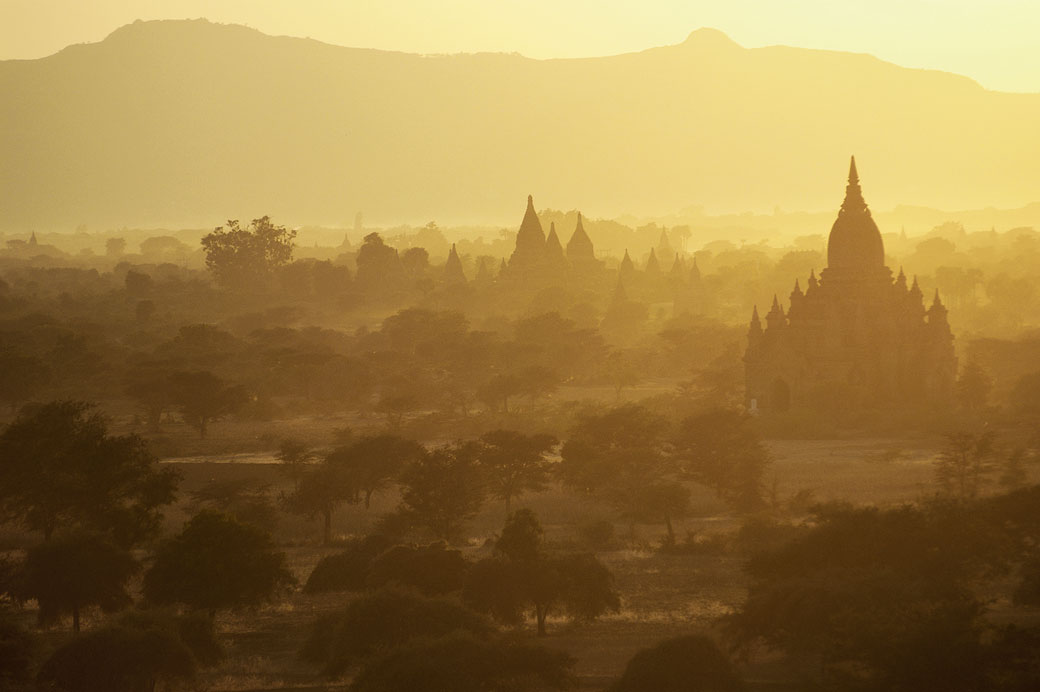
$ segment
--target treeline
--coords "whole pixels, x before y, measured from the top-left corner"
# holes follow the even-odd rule
[[[390,434],[354,438],[316,456],[303,443],[287,442],[280,451],[287,485],[279,499],[287,510],[326,513],[343,503],[361,504],[397,484],[402,503],[366,536],[352,539],[319,562],[304,583],[303,592],[354,594],[344,607],[315,621],[299,655],[326,676],[353,675],[352,690],[565,688],[574,682],[570,656],[518,640],[498,628],[532,626],[542,636],[560,616],[584,623],[623,606],[609,569],[595,554],[547,542],[537,516],[527,508],[509,512],[506,524],[486,549],[466,553],[450,546],[468,535],[464,525],[489,497],[508,505],[553,483],[611,506],[621,522],[667,523],[688,507],[690,481],[710,487],[747,519],[736,533],[678,545],[669,529],[661,547],[679,556],[715,554],[729,542],[756,553],[747,564],[748,597],[719,621],[716,636],[730,654],[703,636],[680,637],[639,653],[616,683],[616,690],[685,690],[693,679],[712,689],[741,689],[738,662],[762,647],[782,655],[787,676],[832,690],[1031,690],[1040,682],[1040,634],[1027,616],[1040,603],[1039,488],[1033,485],[1003,495],[982,495],[993,441],[988,434],[951,436],[936,466],[939,495],[891,510],[827,503],[781,514],[761,484],[766,455],[743,419],[728,412],[710,412],[675,425],[643,408],[632,405],[582,417],[562,445],[550,437],[499,430],[474,440],[429,448]],[[82,403],[61,402],[26,408],[0,435],[0,504],[7,519],[40,536],[0,569],[0,592],[17,604],[35,601],[41,626],[70,617],[73,630],[95,609],[112,615],[44,654],[16,610],[3,610],[0,678],[13,689],[32,682],[65,690],[135,690],[190,678],[225,655],[213,621],[220,611],[254,607],[289,595],[299,586],[284,553],[273,543],[258,496],[208,486],[193,496],[194,514],[175,534],[162,536],[161,513],[176,499],[179,478],[152,458],[140,437],[109,434],[104,418]]]

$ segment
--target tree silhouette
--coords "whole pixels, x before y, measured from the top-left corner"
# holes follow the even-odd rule
[[[208,371],[189,371],[187,372],[175,372],[171,376],[172,397],[185,421],[199,432],[201,438],[205,438],[211,422],[237,410],[246,402],[245,390],[239,386],[229,386],[219,377]]]
[[[664,641],[636,653],[628,663],[619,679],[609,688],[609,692],[738,692],[744,689],[744,685],[727,657],[712,640],[702,635],[689,635]]]
[[[476,451],[472,444],[456,444],[441,447],[428,452],[405,468],[400,479],[402,494],[402,510],[415,523],[428,529],[438,538],[447,541],[457,540],[461,535],[465,522],[477,514],[485,499],[486,492],[481,471],[476,460]]]
[[[114,545],[98,535],[81,532],[71,532],[57,535],[53,539],[37,545],[28,551],[23,569],[19,595],[23,600],[36,599],[39,604],[39,617],[42,624],[50,623],[67,614],[72,614],[74,632],[80,632],[80,613],[90,606],[98,606],[108,613],[130,604],[127,586],[130,577],[138,571],[138,565],[129,552]]]
[[[437,596],[461,590],[469,565],[460,551],[447,549],[442,543],[418,547],[400,545],[388,549],[372,560],[369,566],[365,583],[371,588],[394,585],[414,589],[426,596]]]
[[[960,505],[945,503],[924,508],[904,507],[885,511],[841,505],[817,508],[812,526],[781,547],[753,558],[747,568],[751,581],[746,602],[726,622],[738,645],[760,643],[802,661],[813,662],[816,673],[829,676],[856,669],[863,682],[879,689],[981,690],[988,663],[981,644],[983,605],[973,592],[982,573],[1000,565],[1003,542]]]
[[[484,472],[491,495],[504,501],[507,515],[511,512],[512,500],[526,492],[538,492],[545,489],[550,478],[551,465],[546,456],[557,444],[557,440],[548,434],[528,435],[516,431],[504,430],[493,430],[481,436],[477,452],[479,463]]]
[[[269,535],[255,527],[243,524],[230,517],[207,510],[195,515],[175,537],[163,541],[157,549],[154,562],[144,576],[144,595],[151,602],[161,604],[179,603],[207,611],[212,619],[218,609],[256,606],[270,600],[281,591],[293,585],[296,581],[288,569],[285,554],[275,550]]]
[[[955,386],[955,393],[959,403],[967,410],[971,412],[979,412],[986,407],[992,386],[992,379],[980,365],[973,361],[969,361],[963,368]]]
[[[478,561],[471,567],[463,592],[463,599],[478,611],[487,613],[507,624],[519,624],[524,608],[534,609],[538,636],[545,636],[547,618],[552,611],[561,610],[577,620],[591,620],[610,610],[617,610],[620,606],[619,598],[613,588],[613,576],[594,556],[583,554],[548,555],[544,550],[542,542],[543,532],[535,515],[529,510],[517,510],[508,519],[496,546],[496,556]]]
[[[126,377],[125,393],[136,401],[143,412],[150,431],[159,432],[162,415],[173,405],[172,388],[169,373],[162,370],[139,368],[129,372]]]
[[[309,576],[304,588],[304,593],[312,593],[362,591],[367,587],[369,572],[372,562],[381,554],[392,546],[391,542],[381,534],[374,534],[363,538],[350,540],[345,550],[322,558]]]
[[[495,628],[481,616],[451,600],[424,597],[411,592],[394,589],[384,589],[354,600],[342,611],[324,616],[316,621],[301,652],[301,657],[310,662],[321,666],[326,674],[337,675],[349,670],[374,654],[398,647],[413,639],[423,637],[442,637],[454,631],[463,631],[484,637],[491,635]]]
[[[769,454],[752,430],[748,427],[746,417],[734,411],[717,409],[689,417],[682,421],[675,439],[676,456],[683,476],[714,489],[718,496],[739,511],[755,511],[764,505],[762,478],[769,463]]]
[[[365,436],[346,446],[335,449],[327,456],[327,463],[337,468],[348,481],[358,497],[352,498],[353,502],[363,501],[365,508],[369,509],[372,496],[386,489],[396,480],[402,469],[422,456],[424,452],[422,446],[413,441],[391,434]]]
[[[291,261],[296,232],[273,224],[268,216],[252,220],[246,229],[241,228],[237,220],[229,220],[226,228],[218,227],[200,241],[206,253],[206,266],[213,273],[216,280],[223,286],[255,290],[266,285],[275,270]]]
[[[358,502],[358,489],[343,467],[326,459],[314,466],[301,477],[294,491],[284,497],[283,501],[289,510],[312,519],[319,516],[322,520],[322,541],[325,546],[332,542],[332,518],[335,512],[341,505]]]
[[[304,475],[306,466],[314,456],[308,445],[301,440],[293,438],[283,439],[275,456],[281,463],[279,470],[289,477],[293,484],[294,490],[299,488],[300,478]]]
[[[155,534],[160,524],[159,508],[173,500],[179,474],[171,469],[160,469],[143,440],[135,435],[113,436],[108,434],[106,420],[87,403],[65,401],[49,403],[23,412],[0,434],[0,501],[8,515],[48,538],[60,526],[77,523],[111,533],[119,544],[130,545]]]
[[[669,544],[675,541],[672,520],[688,514],[690,492],[678,479],[678,469],[674,459],[667,451],[667,421],[640,405],[626,404],[606,412],[582,415],[571,431],[571,435],[562,448],[558,474],[565,485],[581,493],[596,496],[614,508],[622,518],[627,520],[633,532],[636,523],[646,522],[663,523],[667,528]]]
[[[378,233],[374,232],[365,236],[357,255],[357,282],[366,287],[375,288],[392,285],[404,272],[397,250],[386,245]]]
[[[208,509],[225,513],[244,523],[253,525],[265,531],[273,531],[278,524],[279,513],[270,493],[270,485],[259,483],[253,478],[244,477],[212,480],[190,494],[191,499],[185,509],[193,515],[204,509]]]
[[[945,492],[965,500],[974,498],[979,492],[984,482],[994,469],[994,445],[996,438],[995,431],[987,430],[978,434],[965,431],[954,432],[946,436],[946,443],[935,461],[934,467],[936,480]]]
[[[43,665],[37,679],[49,688],[68,692],[96,692],[100,690],[115,692],[152,692],[159,681],[170,683],[190,680],[195,676],[197,664],[190,647],[178,637],[177,633],[165,627],[115,625],[96,630],[72,640],[57,649]]]

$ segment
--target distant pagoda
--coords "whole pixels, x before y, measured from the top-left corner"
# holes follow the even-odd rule
[[[547,237],[534,207],[533,197],[529,195],[525,213],[516,236],[515,247],[502,273],[505,278],[527,281],[554,280],[574,275],[587,276],[603,269],[603,263],[595,258],[593,244],[583,226],[582,214],[578,213],[575,229],[565,248],[553,222]]]
[[[902,270],[896,280],[884,262],[883,239],[862,195],[854,157],[850,164],[846,195],[830,233],[827,250],[828,265],[818,276],[811,272],[804,293],[796,279],[786,314],[776,295],[763,325],[756,307],[752,314],[745,357],[746,406],[754,411],[781,412],[794,408],[812,408],[828,410],[876,407],[917,407],[949,401],[956,372],[956,359],[946,310],[937,293],[927,312],[916,278],[909,289]]]
[[[546,237],[534,207],[533,196],[528,195],[527,207],[517,235],[515,248],[509,260],[508,267],[515,272],[524,272],[539,269],[544,265],[546,257]]]

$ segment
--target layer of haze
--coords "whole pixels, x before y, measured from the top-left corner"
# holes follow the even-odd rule
[[[138,19],[205,18],[219,22],[245,24],[275,35],[309,36],[333,44],[420,53],[517,52],[533,58],[574,57],[616,54],[680,42],[690,31],[701,26],[719,28],[743,46],[784,45],[868,53],[904,66],[937,69],[970,76],[989,89],[1040,93],[1040,51],[1036,50],[1035,32],[1040,25],[1040,3],[1030,0],[791,0],[782,3],[771,0],[627,0],[619,3],[589,0],[396,0],[392,2],[297,0],[293,2],[257,2],[253,0],[154,0],[147,2],[120,0],[4,0],[0,5],[0,59],[43,57],[71,44],[101,40],[115,28]]]
[[[840,202],[849,154],[857,154],[868,200],[876,211],[906,204],[951,210],[993,207],[1015,208],[1038,200],[1040,95],[987,91],[969,79],[948,73],[903,68],[866,55],[782,47],[744,48],[716,30],[698,30],[678,44],[612,57],[539,61],[514,55],[486,54],[432,57],[334,46],[311,40],[268,36],[254,29],[197,20],[139,22],[120,28],[99,44],[77,45],[40,60],[0,62],[0,209],[0,232],[131,225],[205,228],[228,218],[257,218],[265,213],[291,224],[340,224],[359,211],[372,223],[514,223],[529,193],[541,208],[578,209],[595,218],[670,214],[697,204],[711,211],[832,210]]]

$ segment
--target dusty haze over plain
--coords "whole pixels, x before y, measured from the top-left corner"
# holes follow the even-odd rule
[[[0,116],[0,192],[4,231],[124,225],[205,227],[229,216],[247,216],[260,207],[293,223],[344,224],[359,210],[374,223],[455,222],[513,224],[522,195],[534,192],[547,208],[583,209],[597,217],[667,214],[696,204],[717,212],[830,209],[837,191],[823,182],[854,152],[871,173],[871,201],[879,211],[905,203],[942,208],[1019,207],[1037,200],[1040,94],[997,93],[954,74],[903,68],[866,55],[783,47],[744,48],[716,29],[698,29],[680,44],[602,58],[538,60],[507,54],[432,56],[341,47],[304,39],[268,36],[253,29],[196,20],[134,23],[117,30],[100,43],[73,46],[45,59],[0,62],[0,89],[6,96]]]

